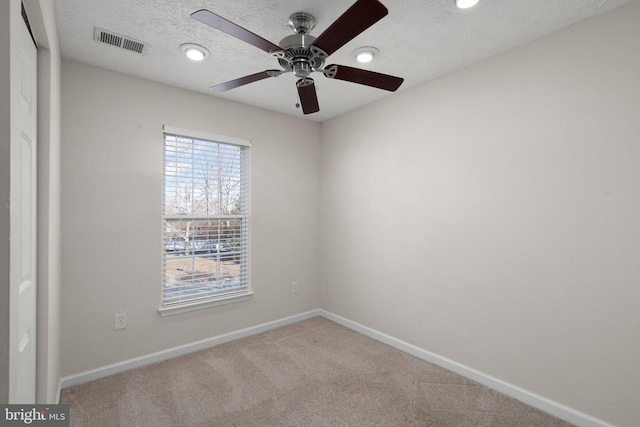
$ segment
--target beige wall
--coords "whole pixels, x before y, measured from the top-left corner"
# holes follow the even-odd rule
[[[64,238],[62,248],[62,345],[62,374],[66,376],[315,309],[319,306],[316,268],[319,200],[319,124],[242,105],[69,61],[62,61],[62,225]],[[159,316],[161,268],[162,124],[252,140],[251,280],[255,293],[252,300],[163,318]],[[113,331],[113,314],[127,312],[128,328],[122,331]],[[291,281],[300,281],[300,293],[291,294]]]
[[[640,1],[550,36],[322,124],[319,276],[322,308],[578,410],[620,426],[637,425],[640,388],[640,142]]]

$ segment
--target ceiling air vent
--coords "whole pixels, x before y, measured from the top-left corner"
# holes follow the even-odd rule
[[[144,42],[139,41],[126,36],[95,27],[94,30],[94,40],[120,48],[141,54],[145,53],[147,46]]]

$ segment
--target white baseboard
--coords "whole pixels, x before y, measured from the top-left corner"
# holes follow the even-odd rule
[[[320,315],[341,325],[402,351],[468,378],[533,407],[537,408],[558,418],[581,427],[616,427],[611,424],[516,386],[449,359],[423,349],[332,313],[321,309]]]
[[[58,384],[58,386],[55,401],[54,403],[56,404],[60,404],[60,400],[62,388],[63,387],[62,383],[63,379],[61,378],[60,377]]]
[[[315,317],[320,316],[320,310],[313,310],[308,312],[254,326],[203,340],[127,360],[92,370],[64,377],[60,380],[60,389],[67,387],[84,383],[139,367],[144,366],[173,358],[253,335]]]
[[[235,340],[243,338],[314,317],[321,316],[362,334],[426,361],[461,375],[556,417],[580,427],[616,427],[611,424],[491,376],[459,363],[390,336],[358,323],[321,309],[316,309],[308,312],[262,324],[143,356],[73,375],[61,378],[56,402],[60,402],[60,393],[63,388],[87,382],[132,369],[166,360]]]

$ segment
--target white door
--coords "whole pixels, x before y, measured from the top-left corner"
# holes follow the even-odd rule
[[[23,23],[20,60],[21,80],[20,164],[20,170],[16,175],[20,176],[19,229],[20,259],[18,320],[19,324],[18,353],[18,393],[19,403],[26,404],[35,403],[36,397],[36,239],[36,155],[37,55],[36,47],[25,24]]]

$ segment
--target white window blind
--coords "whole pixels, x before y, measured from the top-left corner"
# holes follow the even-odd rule
[[[248,141],[164,126],[164,137],[163,262],[162,304],[164,308],[209,301],[249,293],[249,145]]]

